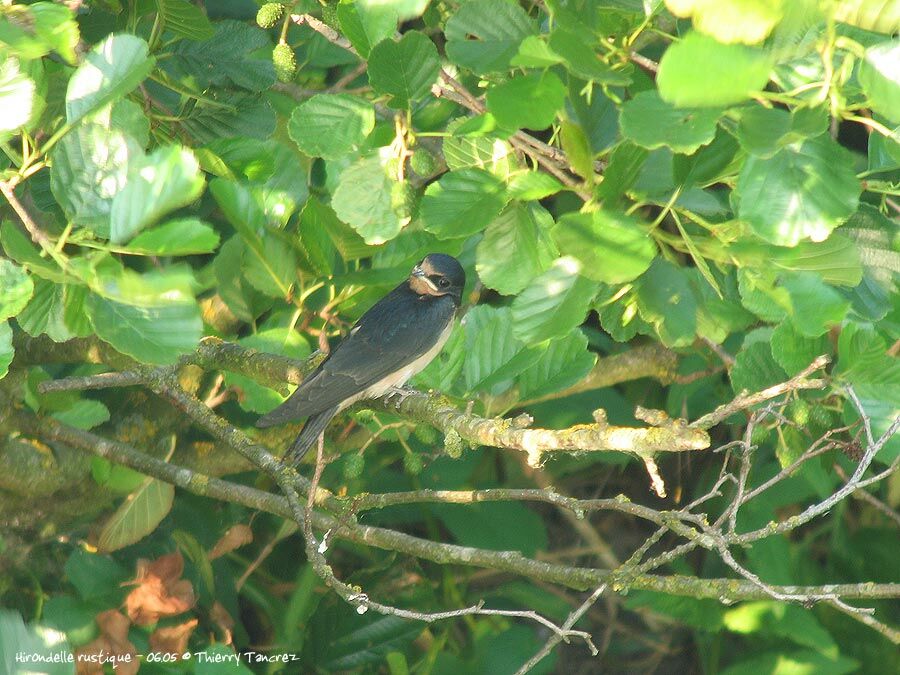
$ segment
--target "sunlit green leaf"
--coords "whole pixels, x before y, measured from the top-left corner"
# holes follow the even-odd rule
[[[557,259],[549,269],[535,278],[515,299],[511,305],[514,335],[530,345],[549,339],[563,336],[582,323],[596,293],[596,283],[583,276],[581,264],[573,257],[563,257]]]
[[[514,128],[544,129],[554,121],[557,112],[563,105],[566,89],[561,80],[549,70],[544,72],[513,77],[491,88],[487,95],[488,108],[501,125]]]
[[[762,49],[734,44],[723,44],[699,32],[690,32],[679,42],[671,46],[661,59],[657,81],[661,98],[673,104],[681,107],[700,106],[722,106],[738,103],[764,88],[769,78],[772,66],[771,57]]]
[[[128,497],[124,503],[115,511],[100,531],[97,546],[98,550],[108,552],[115,551],[138,541],[154,531],[159,524],[171,510],[175,491],[174,486],[156,479],[147,479],[138,490]]]
[[[417,100],[429,92],[432,84],[436,81],[440,67],[437,49],[428,37],[418,31],[409,31],[398,41],[387,39],[377,43],[370,53],[368,75],[373,88],[379,93],[391,95],[394,107],[408,107],[411,101]]]
[[[856,211],[861,187],[855,174],[851,154],[826,135],[818,137],[784,148],[768,159],[748,157],[737,183],[734,194],[738,216],[748,222],[759,236],[778,245],[793,246],[805,239],[821,241],[827,238],[831,231]]]
[[[389,175],[390,163],[386,166],[381,157],[374,155],[360,160],[343,171],[332,198],[332,207],[339,218],[351,226],[370,245],[381,244],[395,237],[408,220],[408,216],[404,213],[402,201],[405,187]]]
[[[646,228],[641,226],[638,220],[623,213],[603,209],[589,213],[571,213],[564,216],[553,230],[553,236],[562,254],[572,256],[581,262],[581,274],[591,279],[608,283],[622,283],[640,276],[650,265],[656,254],[656,247]]]
[[[305,101],[294,110],[288,125],[288,132],[301,151],[308,155],[330,159],[336,159],[358,146],[372,130],[375,124],[375,113],[371,104],[360,98],[345,94],[318,94]]]
[[[155,58],[149,55],[147,42],[137,36],[125,34],[117,34],[110,36],[90,51],[70,79],[66,95],[66,109],[68,122],[72,124],[117,98],[126,94],[138,86],[152,70],[155,63]]]
[[[476,271],[485,285],[507,295],[518,293],[535,277],[548,268],[556,256],[554,248],[547,235],[552,225],[552,218],[547,211],[538,205],[512,204],[486,227],[484,236],[477,246]]]
[[[113,200],[110,216],[110,240],[115,243],[123,243],[170,211],[190,203],[200,196],[205,182],[196,159],[189,150],[177,146],[159,147],[138,164],[130,166],[125,187],[118,192]]]
[[[15,316],[26,306],[32,295],[34,288],[34,284],[30,276],[21,268],[6,258],[0,260],[0,321]]]
[[[420,213],[426,230],[435,234],[440,238],[462,237],[473,234],[483,228],[497,216],[507,201],[501,181],[493,175],[485,171],[477,169],[463,169],[445,174],[441,179],[428,187],[422,200]]]

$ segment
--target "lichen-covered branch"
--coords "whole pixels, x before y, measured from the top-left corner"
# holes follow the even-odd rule
[[[533,560],[515,551],[492,551],[426,540],[389,529],[358,524],[344,514],[345,503],[332,497],[327,500],[335,515],[315,510],[311,515],[314,528],[329,532],[329,536],[411,555],[442,564],[457,564],[495,569],[584,591],[608,582],[612,589],[620,592],[629,588],[650,590],[698,598],[722,599],[732,602],[770,597],[765,591],[749,581],[737,579],[705,579],[680,575],[664,576],[570,566]],[[47,442],[60,443],[107,458],[199,495],[231,502],[294,519],[294,512],[284,497],[253,488],[206,476],[149,456],[125,444],[109,440],[93,433],[79,430],[52,419],[40,419],[28,413],[16,413],[16,420],[25,432]],[[826,592],[847,599],[887,599],[900,597],[900,583],[859,583],[818,586],[772,586],[780,593],[799,596],[815,596]]]

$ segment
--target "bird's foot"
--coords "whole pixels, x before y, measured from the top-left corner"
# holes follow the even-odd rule
[[[396,400],[396,405],[399,407],[405,399],[418,392],[413,389],[400,386],[391,386],[387,392],[385,398],[392,398]]]

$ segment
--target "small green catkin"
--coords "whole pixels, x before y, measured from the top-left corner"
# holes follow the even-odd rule
[[[275,47],[272,55],[273,63],[278,80],[282,82],[291,82],[297,71],[297,64],[296,57],[292,48],[284,42],[280,42]]]
[[[257,25],[262,28],[267,29],[272,28],[280,20],[284,13],[285,8],[283,4],[271,2],[263,5],[258,11],[256,18]]]

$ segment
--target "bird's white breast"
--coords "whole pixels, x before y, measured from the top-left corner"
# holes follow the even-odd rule
[[[434,346],[421,356],[403,368],[374,383],[360,394],[345,402],[341,408],[345,408],[360,399],[377,398],[388,392],[392,387],[398,387],[403,385],[412,377],[426,367],[440,352],[452,333],[454,322],[450,321],[439,337]]]

